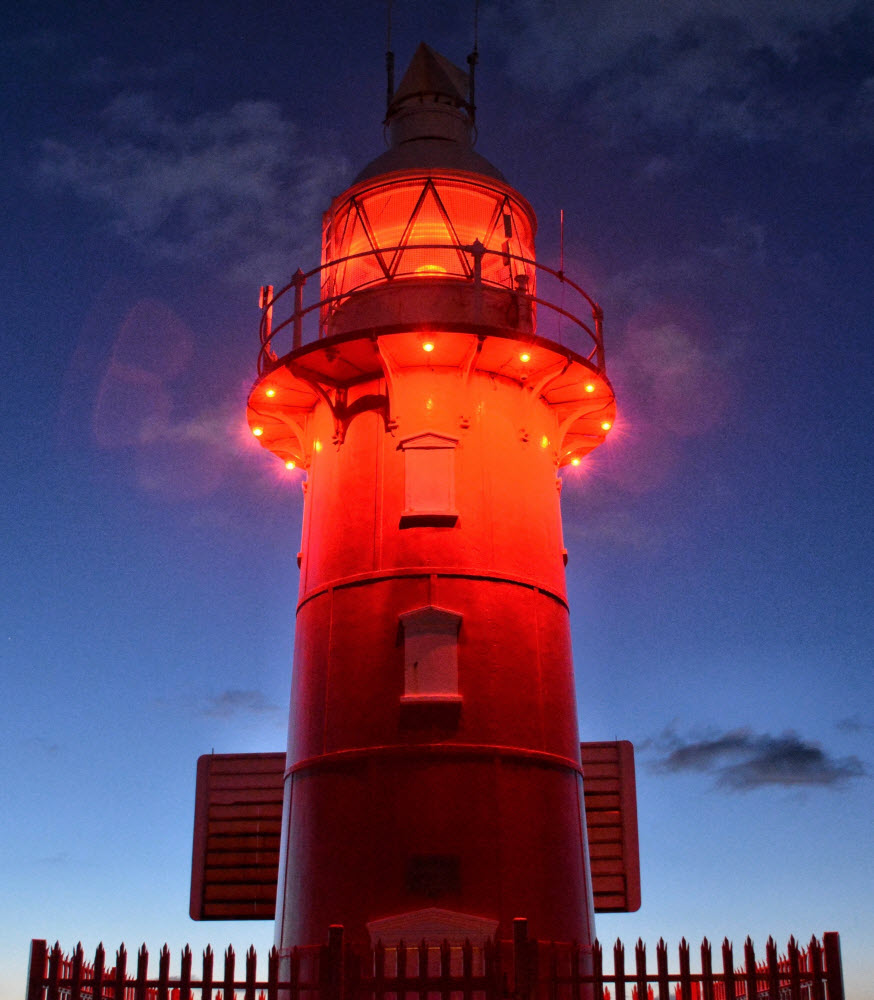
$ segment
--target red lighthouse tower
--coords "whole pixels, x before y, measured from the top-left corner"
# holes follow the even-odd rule
[[[472,147],[472,112],[467,75],[422,44],[389,104],[389,146],[324,213],[322,265],[275,294],[266,289],[259,376],[247,403],[251,431],[290,468],[306,469],[295,646],[276,915],[278,946],[321,943],[330,924],[342,923],[351,942],[509,936],[512,918],[525,915],[538,939],[592,941],[593,905],[577,725],[557,472],[602,443],[615,417],[614,395],[604,371],[599,309],[567,276],[535,263],[535,215],[526,200]]]

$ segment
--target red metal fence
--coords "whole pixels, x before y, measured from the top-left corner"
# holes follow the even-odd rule
[[[690,946],[683,940],[679,946],[677,971],[669,971],[668,950],[663,940],[656,947],[656,970],[648,967],[646,948],[640,940],[634,948],[633,968],[626,968],[625,948],[618,940],[613,947],[613,973],[607,972],[602,947],[597,941],[591,951],[571,944],[551,944],[527,939],[527,921],[515,920],[513,941],[488,942],[483,947],[426,944],[382,946],[362,954],[344,945],[342,926],[331,926],[326,946],[298,949],[283,957],[273,948],[267,959],[266,979],[259,971],[254,947],[246,953],[244,977],[238,979],[234,949],[226,950],[221,978],[215,977],[213,949],[205,949],[200,976],[194,976],[192,951],[186,945],[178,977],[170,978],[171,956],[166,944],[159,955],[157,979],[149,975],[149,955],[144,945],[137,954],[137,972],[128,974],[126,948],[119,947],[114,967],[106,969],[104,949],[99,946],[92,966],[85,962],[81,944],[71,956],[64,956],[58,944],[49,950],[44,940],[32,941],[27,1000],[393,1000],[626,1000],[627,996],[679,1000],[845,1000],[838,933],[827,933],[803,949],[791,938],[782,957],[772,939],[767,942],[764,960],[757,960],[751,940],[745,941],[743,964],[736,968],[732,945],[724,940],[721,950],[722,971],[714,971],[711,944],[705,939],[700,948],[700,971],[692,972]]]

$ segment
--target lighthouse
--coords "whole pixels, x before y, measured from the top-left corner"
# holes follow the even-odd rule
[[[578,463],[608,435],[615,417],[615,397],[605,372],[600,309],[568,276],[537,263],[535,214],[528,203],[473,146],[474,112],[468,75],[422,43],[389,102],[386,123],[389,148],[363,169],[323,215],[321,264],[278,291],[262,289],[261,351],[247,412],[251,433],[295,475],[303,474],[304,495],[288,744],[283,769],[282,828],[275,912],[279,948],[323,942],[329,924],[342,924],[351,943],[510,937],[514,917],[525,916],[532,935],[542,940],[592,942],[594,908],[578,728],[560,507],[561,469]]]

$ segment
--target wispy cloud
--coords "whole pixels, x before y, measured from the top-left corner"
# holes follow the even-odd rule
[[[240,102],[221,112],[210,112],[185,118],[161,109],[149,93],[122,93],[114,99],[86,132],[43,140],[37,173],[46,185],[75,192],[81,199],[101,207],[112,230],[121,237],[162,258],[223,268],[231,275],[254,283],[288,271],[294,260],[309,255],[321,212],[346,173],[346,161],[338,152],[313,150],[312,142],[303,140],[295,123],[284,118],[278,105],[265,101]]]
[[[745,140],[865,135],[872,138],[870,44],[874,31],[870,10],[857,0],[799,0],[795,3],[758,3],[751,0],[673,0],[644,7],[636,0],[597,1],[584,5],[568,0],[545,4],[532,0],[506,0],[490,9],[495,36],[515,42],[506,54],[510,69],[524,84],[559,92],[586,89],[585,106],[606,132],[620,135],[649,128],[679,128],[694,134],[722,134]]]
[[[778,786],[787,788],[839,786],[867,774],[864,764],[855,756],[837,758],[830,755],[816,743],[804,739],[791,730],[777,736],[741,728],[712,734],[698,739],[684,738],[670,728],[650,744],[657,753],[651,767],[662,773],[698,772],[713,776],[717,788],[743,792],[763,787]]]
[[[209,717],[225,719],[256,716],[263,717],[273,717],[278,715],[281,711],[280,707],[274,704],[261,692],[256,690],[228,689],[208,699],[202,710],[202,714]]]
[[[837,722],[836,727],[839,731],[850,733],[870,733],[874,732],[874,722],[866,721],[859,714],[855,714]]]

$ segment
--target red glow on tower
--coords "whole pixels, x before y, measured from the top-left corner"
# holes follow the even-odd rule
[[[536,220],[530,205],[472,147],[466,75],[421,45],[388,110],[391,147],[366,168],[324,215],[322,265],[308,275],[299,271],[284,290],[264,290],[259,375],[248,402],[251,433],[289,467],[307,470],[276,922],[279,947],[322,942],[328,925],[342,922],[352,942],[510,937],[512,919],[523,914],[538,939],[592,941],[593,905],[577,727],[557,469],[575,464],[603,441],[615,419],[614,395],[604,369],[600,310],[582,289],[534,259]]]

